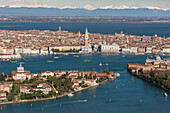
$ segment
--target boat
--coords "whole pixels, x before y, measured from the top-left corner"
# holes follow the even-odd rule
[[[105,65],[109,65],[107,62]]]
[[[168,95],[165,91],[164,94],[167,98],[168,96]]]
[[[85,63],[92,62],[92,60],[86,60],[86,58],[83,62]]]
[[[102,63],[100,62],[99,66],[102,66]]]
[[[80,102],[87,102],[87,100],[77,100]]]
[[[74,57],[80,57],[78,55],[74,55]]]
[[[84,100],[84,102],[87,102],[87,100]]]
[[[71,93],[69,93],[68,96],[71,97],[74,95]]]
[[[46,62],[55,62],[53,60],[49,60]]]
[[[17,63],[17,61],[9,61],[12,63]]]
[[[125,55],[122,55],[122,57],[125,57]]]
[[[119,77],[121,75],[118,73],[113,74],[117,77]]]
[[[54,57],[54,59],[58,59],[60,57]]]

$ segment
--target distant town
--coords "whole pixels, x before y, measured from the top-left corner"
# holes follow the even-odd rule
[[[118,22],[135,23],[170,23],[170,18],[168,17],[140,17],[136,16],[138,17],[132,16],[134,17],[120,16],[0,16],[0,22],[69,22],[73,23],[77,22],[81,23],[82,22]]]
[[[69,53],[83,54],[94,53],[114,53],[119,54],[117,53],[138,54],[170,54],[170,37],[161,37],[156,34],[153,36],[146,36],[148,35],[139,36],[127,34],[125,34],[121,31],[120,33],[107,34],[93,33],[89,33],[87,27],[85,33],[64,31],[60,26],[58,31],[52,31],[46,30],[42,31],[38,30],[26,30],[22,31],[8,30],[0,30],[0,59],[12,59],[19,58],[23,57],[20,55],[39,55],[56,54],[60,53],[64,54]]]

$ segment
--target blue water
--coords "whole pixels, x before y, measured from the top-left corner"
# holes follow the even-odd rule
[[[19,30],[30,30],[34,29],[39,30],[54,30],[54,31],[58,30],[58,27],[61,26],[63,30],[67,30],[71,32],[76,32],[80,31],[81,32],[85,32],[85,28],[88,27],[89,32],[92,33],[98,33],[109,34],[113,34],[116,32],[124,31],[125,34],[139,35],[143,36],[144,35],[153,35],[158,34],[158,36],[164,36],[169,37],[170,35],[170,23],[97,23],[93,22],[89,23],[68,23],[50,22],[45,22],[33,23],[35,22],[28,23],[30,22],[20,23],[15,22],[13,23],[8,22],[6,23],[0,23],[0,29],[4,29]],[[20,26],[10,27],[2,27],[2,25],[18,25]]]
[[[101,69],[105,70],[106,66],[99,67],[100,62],[109,64],[108,68],[111,71],[120,73],[121,76],[115,80],[99,86],[95,88],[91,88],[87,90],[76,93],[73,97],[64,97],[59,99],[42,101],[38,102],[21,103],[8,105],[0,105],[1,108],[0,113],[43,113],[169,113],[170,109],[169,107],[170,103],[170,97],[166,98],[163,94],[163,90],[155,86],[130,75],[126,70],[127,66],[127,63],[137,63],[144,64],[146,58],[151,56],[143,55],[128,55],[124,58],[120,55],[102,55],[95,54],[91,55],[81,55],[77,58],[72,55],[54,55],[61,58],[55,59],[53,55],[45,56],[29,56],[25,57],[28,61],[26,62],[22,59],[18,62],[25,62],[24,67],[25,69],[35,73],[44,71],[49,70],[49,71],[60,70],[93,70],[94,67],[98,71]],[[7,73],[11,72],[12,70],[16,70],[17,64],[12,64],[9,62],[0,62],[0,69]],[[90,63],[85,63],[81,62],[85,59],[94,60]],[[78,102],[78,100],[84,100],[85,98],[88,102]],[[55,61],[51,63],[47,63],[48,60],[53,60]],[[163,58],[170,58],[170,56],[163,56]],[[96,96],[94,99],[94,95]]]

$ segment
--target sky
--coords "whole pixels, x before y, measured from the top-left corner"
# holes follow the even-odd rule
[[[165,10],[170,9],[170,0],[0,0],[0,6],[4,6],[19,7],[49,7],[66,8],[85,8],[91,10],[98,8],[102,8],[105,9],[110,8],[115,9],[115,8],[119,9],[130,8],[144,8],[157,9],[161,9]]]

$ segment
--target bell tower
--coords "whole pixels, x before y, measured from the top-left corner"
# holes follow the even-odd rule
[[[88,41],[89,37],[88,36],[88,31],[86,27],[85,36],[85,46],[88,46]]]

